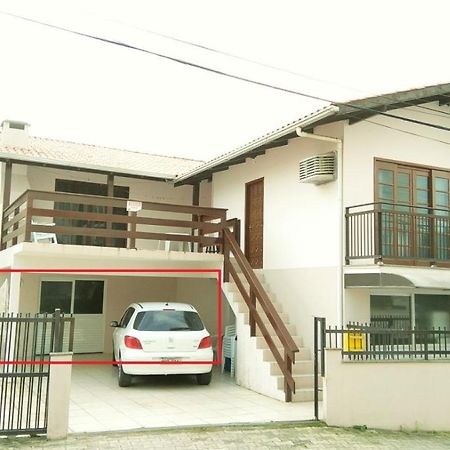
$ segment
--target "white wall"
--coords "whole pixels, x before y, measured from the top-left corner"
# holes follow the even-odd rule
[[[417,165],[433,166],[450,170],[449,145],[436,140],[449,141],[448,132],[435,129],[381,116],[376,116],[368,120],[380,123],[387,126],[380,126],[364,121],[350,125],[344,126],[344,205],[349,206],[374,202],[374,158],[381,158],[405,162]],[[444,106],[439,108],[436,102],[422,106],[431,107],[442,112],[440,117],[427,114],[416,107],[390,111],[389,113],[418,120],[436,123],[450,128],[450,115],[444,116],[442,113],[450,113],[450,108]],[[407,134],[387,127],[391,127],[407,131]],[[422,135],[432,138],[428,139],[420,136]]]
[[[270,289],[275,295],[276,300],[283,304],[283,312],[288,313],[289,322],[296,325],[297,335],[302,336],[305,348],[313,349],[314,317],[325,317],[328,324],[337,325],[339,316],[337,299],[338,291],[338,269],[334,268],[311,268],[276,270],[263,270],[264,276]]]
[[[325,153],[335,150],[335,144],[309,139],[298,138],[290,140],[287,146],[268,150],[266,154],[213,175],[212,200],[214,207],[227,207],[229,218],[239,217],[242,222],[242,248],[245,241],[245,183],[259,178],[264,177],[264,269],[275,269],[334,266],[338,264],[338,222],[337,185],[336,181],[318,186],[298,182],[298,167],[299,161],[316,154]],[[339,134],[341,125],[332,125],[316,131],[331,136]]]
[[[348,427],[356,425],[365,425],[370,428],[421,431],[450,431],[450,385],[448,381],[450,376],[450,361],[411,361],[365,362],[342,361],[340,349],[326,350],[326,375],[324,381],[324,419],[328,425]]]

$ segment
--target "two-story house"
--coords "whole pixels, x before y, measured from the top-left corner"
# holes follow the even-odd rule
[[[26,124],[4,122],[0,157],[3,162],[3,223],[1,267],[14,269],[61,268],[224,268],[226,282],[222,288],[235,316],[237,333],[236,377],[237,383],[278,399],[311,400],[313,316],[325,316],[329,324],[384,321],[386,326],[450,326],[449,264],[450,156],[450,84],[443,84],[330,105],[206,163],[52,141],[28,136]],[[45,311],[57,306],[55,291],[66,310],[79,315],[79,346],[92,329],[89,341],[99,343],[86,351],[110,351],[110,333],[104,325],[100,332],[89,320],[107,322],[133,297],[146,295],[151,301],[169,293],[176,300],[205,297],[204,305],[211,305],[216,281],[212,275],[204,279],[180,277],[142,277],[104,273],[100,276],[23,273],[12,272],[4,275],[3,301],[9,311]],[[241,250],[230,231],[226,220],[234,217],[241,221]],[[54,233],[57,243],[41,243],[36,238],[38,233]],[[212,325],[218,311],[204,307]],[[227,324],[235,320],[228,308],[223,315]]]

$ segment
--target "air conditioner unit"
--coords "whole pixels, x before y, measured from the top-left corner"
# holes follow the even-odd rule
[[[331,153],[316,155],[299,162],[299,182],[304,183],[323,184],[332,181],[336,179],[336,157],[335,152]]]

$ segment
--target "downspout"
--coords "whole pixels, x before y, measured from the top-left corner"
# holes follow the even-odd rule
[[[344,230],[344,219],[343,196],[343,144],[342,139],[303,132],[301,128],[297,126],[296,133],[299,137],[309,138],[321,141],[330,142],[336,144],[337,170],[337,180],[339,217],[338,222],[338,257],[339,261],[338,265],[337,284],[338,288],[337,323],[337,327],[342,327],[344,318],[344,298],[343,267],[345,255],[344,254],[344,243],[345,239]]]

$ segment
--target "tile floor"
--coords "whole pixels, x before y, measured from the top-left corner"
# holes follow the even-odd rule
[[[222,374],[219,367],[215,368],[212,383],[208,386],[198,386],[194,377],[184,376],[134,377],[132,387],[120,388],[117,383],[117,369],[108,365],[73,365],[69,424],[69,431],[73,433],[122,430],[128,429],[217,424],[236,423],[309,420],[313,418],[313,403],[285,403],[277,401],[236,385],[228,373]],[[107,359],[108,355],[90,355],[88,359]],[[77,359],[87,359],[87,355],[78,355]]]

